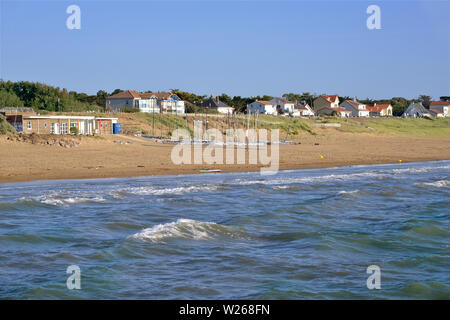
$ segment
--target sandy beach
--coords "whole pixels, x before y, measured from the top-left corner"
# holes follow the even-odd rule
[[[239,164],[227,165],[174,165],[170,157],[173,145],[153,142],[143,138],[119,135],[121,136],[106,136],[101,138],[83,137],[77,138],[81,145],[70,148],[58,146],[8,140],[5,136],[0,136],[0,183],[10,182],[57,179],[75,179],[187,174],[199,173],[201,169],[219,169],[225,172],[255,171],[260,169],[260,165]],[[307,135],[300,137],[298,145],[281,145],[280,150],[279,170],[344,166],[349,165],[392,163],[421,161],[444,160],[450,159],[450,137],[422,136],[380,136],[372,134],[355,134],[328,129],[315,136]]]

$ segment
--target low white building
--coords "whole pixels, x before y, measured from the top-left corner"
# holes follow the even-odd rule
[[[212,97],[202,103],[201,105],[202,107],[207,108],[211,110],[216,110],[220,113],[225,114],[231,114],[234,112],[234,108],[228,105],[221,101],[220,101],[219,97],[213,98]]]
[[[438,112],[438,114],[442,114],[443,117],[449,117],[450,115],[450,101],[432,101],[430,104],[430,110],[433,110]]]
[[[346,100],[340,104],[340,107],[352,112],[352,116],[355,117],[369,117],[370,113],[369,109],[367,109],[366,105],[354,99],[355,100]]]
[[[268,102],[270,102],[275,105],[277,110],[281,110],[284,113],[292,114],[294,111],[295,107],[295,103],[283,98],[277,97],[278,98],[273,98],[273,99]]]
[[[275,105],[272,103],[268,101],[261,101],[257,100],[247,105],[247,112],[253,114],[258,114],[277,115],[278,113]]]
[[[309,105],[310,104],[297,104],[295,108],[293,114],[293,116],[297,116],[310,117],[314,116],[315,114],[313,110]]]

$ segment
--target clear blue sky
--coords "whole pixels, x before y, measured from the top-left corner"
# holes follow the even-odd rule
[[[201,94],[222,94],[248,96],[265,94],[277,96],[290,92],[335,93],[363,98],[416,97],[420,94],[427,94],[436,99],[443,95],[450,95],[450,7],[448,1],[298,1],[282,2],[260,1],[78,1],[2,1],[1,14],[1,53],[0,76],[5,80],[19,80],[38,81],[63,88],[94,94],[100,89],[110,92],[116,88],[159,91],[175,88]],[[66,25],[66,7],[75,3],[81,7],[81,30],[67,30]],[[381,30],[367,30],[366,25],[366,9],[371,3],[381,6]]]

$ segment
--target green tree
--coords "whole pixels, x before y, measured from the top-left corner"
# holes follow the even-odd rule
[[[230,106],[233,104],[232,98],[226,94],[224,93],[222,93],[219,97],[220,101],[221,101],[226,104]]]
[[[0,108],[20,108],[25,107],[23,103],[16,94],[12,92],[8,92],[6,89],[1,89],[0,92]]]
[[[108,93],[107,92],[103,90],[99,90],[96,95],[97,96],[96,101],[97,105],[102,106],[100,107],[105,107],[106,105],[106,98],[108,95]]]
[[[110,94],[112,95],[125,91],[120,89],[116,89]]]
[[[406,110],[410,103],[410,101],[402,97],[395,97],[390,100],[390,104],[392,105],[393,109],[393,115],[398,116],[402,115],[405,110]]]
[[[432,99],[431,96],[425,95],[420,95],[418,98],[418,100],[422,103],[425,108],[429,109],[430,105]]]

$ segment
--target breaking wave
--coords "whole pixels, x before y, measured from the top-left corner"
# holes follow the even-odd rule
[[[209,240],[211,239],[230,238],[238,238],[243,239],[248,238],[244,233],[212,222],[204,222],[188,219],[179,219],[175,222],[161,224],[145,229],[140,232],[130,236],[130,238],[149,241],[156,243],[164,243],[171,239]]]

